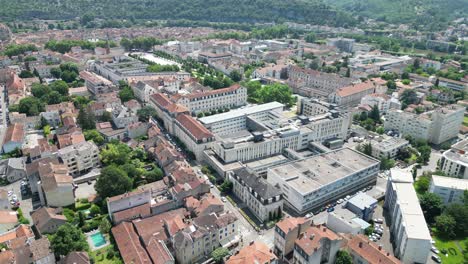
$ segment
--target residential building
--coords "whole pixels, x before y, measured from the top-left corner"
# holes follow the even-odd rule
[[[330,102],[334,103],[341,107],[351,107],[356,106],[360,103],[362,98],[367,95],[375,93],[375,86],[371,81],[367,81],[362,83],[354,84],[340,88],[334,92],[330,94],[328,98]]]
[[[397,110],[401,109],[401,104],[399,100],[397,98],[389,96],[385,94],[377,93],[372,93],[374,94],[369,94],[363,97],[362,98],[360,102],[361,105],[367,105],[371,107],[377,106],[377,109],[378,107],[380,113],[385,114],[391,109],[395,109]]]
[[[345,207],[362,219],[366,221],[370,221],[372,218],[374,211],[377,206],[377,200],[370,196],[365,193],[359,193],[348,200]]]
[[[380,162],[376,159],[367,156],[357,151],[347,148],[344,148],[332,151],[282,165],[272,168],[267,171],[267,178],[269,183],[280,188],[282,192],[287,204],[299,214],[304,214],[308,212],[319,208],[333,201],[338,197],[352,193],[376,182],[376,178],[379,171]]]
[[[158,92],[159,92],[157,88],[150,85],[146,82],[140,81],[136,82],[131,82],[130,85],[134,93],[135,97],[139,100],[144,103],[148,103],[150,99],[150,96]]]
[[[327,46],[330,46],[335,47],[341,51],[344,52],[348,53],[352,53],[353,51],[353,47],[355,43],[355,41],[354,39],[342,38],[330,38],[328,39],[327,40]]]
[[[16,149],[21,149],[24,142],[25,133],[24,132],[24,128],[23,124],[18,123],[14,123],[7,127],[6,133],[3,140],[2,149],[3,153],[8,153],[13,151]]]
[[[38,231],[42,234],[52,234],[56,232],[59,227],[67,222],[66,217],[61,213],[61,209],[50,208],[46,207],[42,207],[32,212],[31,216],[34,225]]]
[[[276,256],[271,251],[265,243],[257,241],[252,241],[248,246],[244,247],[238,252],[230,257],[225,263],[228,264],[243,264],[252,263],[273,264],[277,264],[278,260]]]
[[[389,220],[391,240],[393,244],[395,256],[399,258],[404,263],[426,263],[431,249],[431,236],[422,210],[419,203],[419,200],[413,185],[413,179],[410,171],[401,169],[391,169],[386,191],[384,207],[389,216]]]
[[[309,226],[309,228],[296,239],[294,247],[293,263],[301,264],[328,263],[335,263],[336,255],[344,243],[344,239],[326,227],[324,226]]]
[[[60,115],[58,111],[49,111],[51,112],[45,111],[47,112],[41,112],[40,114],[41,118],[44,118],[51,127],[57,127],[61,124],[61,120]]]
[[[8,210],[0,210],[0,233],[3,233],[14,228],[18,223],[18,216],[16,211]]]
[[[170,134],[174,134],[174,130],[175,124],[174,119],[179,115],[184,114],[188,114],[191,112],[187,108],[181,105],[173,103],[167,96],[161,93],[157,93],[152,95],[151,95],[149,104],[155,108],[157,115],[163,122],[164,127]]]
[[[446,87],[453,90],[458,91],[468,91],[468,83],[450,79],[444,78],[439,77],[439,86]],[[434,81],[436,80],[435,78]]]
[[[175,257],[178,263],[183,264],[193,263],[199,260],[203,257],[209,255],[212,251],[221,246],[227,247],[240,239],[237,237],[238,231],[237,222],[237,218],[234,213],[226,213],[219,216],[213,213],[213,214],[201,216],[194,218],[192,223],[179,231],[173,236],[172,241],[175,252]]]
[[[112,228],[112,233],[115,239],[116,243],[118,247],[124,263],[143,264],[152,264],[150,257],[145,249],[141,244],[138,236],[131,222],[123,222],[118,225]]]
[[[4,180],[6,180],[11,183],[17,181],[26,177],[26,162],[25,158],[10,158],[8,159],[0,160],[0,178]]]
[[[395,158],[399,152],[399,151],[404,149],[409,146],[409,142],[403,138],[391,137],[385,138],[387,137],[383,136],[369,141],[372,147],[372,151],[371,155],[379,159],[384,158]]]
[[[146,204],[147,206],[146,214],[142,215],[137,214],[133,218],[143,217],[146,216],[146,217],[150,215],[149,208],[149,204],[152,198],[151,196],[151,192],[147,190],[144,191],[140,190],[135,191],[116,196],[107,198],[107,206],[109,214],[109,218],[115,223],[121,222],[114,219],[115,214],[119,212],[127,210],[133,208],[139,208],[143,207],[143,209]],[[124,220],[133,220],[132,219],[123,219]],[[118,220],[123,220],[121,219],[116,219]]]
[[[440,162],[439,166],[441,170],[448,176],[458,178],[468,179],[468,139],[465,139],[451,146],[451,148],[443,153]]]
[[[99,75],[92,72],[86,71],[81,71],[79,77],[80,75],[80,78],[85,80],[85,84],[90,93],[94,95],[99,94],[107,93],[112,91],[113,90],[113,86],[112,82],[105,78]]]
[[[416,139],[423,139],[434,144],[441,144],[457,136],[464,117],[465,108],[458,105],[449,105],[444,107],[440,107],[434,110],[419,114],[412,113],[399,110],[390,110],[385,117],[385,121],[384,124],[385,130],[397,130],[402,135],[406,136],[408,135]]]
[[[468,179],[461,179],[450,177],[432,175],[432,179],[431,184],[429,188],[429,192],[434,193],[441,197],[444,204],[457,203],[464,203],[464,192],[468,190]]]
[[[72,251],[74,252],[70,252],[60,263],[61,264],[89,264],[92,262],[91,261],[87,252],[85,251]]]
[[[68,170],[66,165],[48,161],[39,161],[38,164],[39,182],[37,182],[40,201],[42,206],[57,207],[64,207],[75,203],[73,184],[73,178],[69,175]]]
[[[194,118],[189,115],[185,114],[179,114],[174,121],[174,135],[184,144],[188,151],[192,152],[197,160],[200,160],[203,151],[210,148],[215,139],[214,135]]]
[[[298,94],[302,96],[323,98],[327,98],[330,94],[334,92],[340,88],[350,85],[354,80],[350,78],[341,77],[337,74],[327,73],[309,69],[304,69],[297,66],[289,65],[288,68],[288,82],[289,86],[293,89],[293,92]]]
[[[259,220],[261,222],[265,222],[270,221],[279,217],[282,215],[283,205],[283,196],[280,190],[270,184],[264,179],[254,174],[244,167],[231,173],[228,177],[233,184],[232,192],[242,201]]]
[[[116,128],[121,129],[126,128],[130,125],[138,122],[138,116],[132,112],[129,108],[124,106],[121,106],[117,109],[113,109],[112,114],[112,121]]]
[[[295,240],[309,228],[311,224],[311,219],[307,219],[302,217],[288,217],[278,222],[275,226],[274,241],[274,251],[275,255],[282,259],[290,259],[292,258],[291,254],[294,249]]]
[[[347,241],[345,249],[352,257],[353,263],[366,264],[372,264],[376,263],[383,264],[401,264],[402,262],[393,256],[391,253],[384,250],[381,245],[378,245],[368,240],[369,239],[365,236],[361,234],[359,235],[344,235],[344,237]]]
[[[95,143],[91,141],[85,141],[77,144],[71,145],[61,149],[57,151],[57,156],[68,168],[70,174],[75,177],[84,174],[88,172],[99,165],[99,150]]]
[[[127,130],[127,134],[129,138],[133,139],[146,135],[148,131],[148,125],[147,123],[139,122],[140,121],[128,125]]]

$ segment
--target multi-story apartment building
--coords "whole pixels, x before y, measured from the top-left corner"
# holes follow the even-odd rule
[[[335,263],[336,255],[344,243],[344,239],[325,226],[310,226],[307,230],[296,239],[294,247],[293,262],[291,263],[304,264],[326,263],[329,264]]]
[[[434,144],[440,144],[457,136],[464,117],[465,108],[458,105],[448,105],[450,106],[441,107],[432,111],[427,112],[420,114],[411,113],[400,110],[390,110],[385,117],[384,126],[386,130],[398,130],[403,135],[408,135],[416,139],[423,139]]]
[[[68,146],[64,148],[58,150],[57,156],[68,168],[70,174],[75,177],[83,174],[90,171],[91,169],[96,167],[99,163],[99,150],[95,143],[91,141],[87,141]]]
[[[348,235],[343,235],[347,241],[345,249],[351,256],[353,263],[366,264],[373,264],[377,263],[382,264],[401,264],[402,262],[396,258],[391,254],[383,249],[382,246],[369,241],[364,235],[356,235],[352,236]]]
[[[116,224],[115,216],[114,215],[119,212],[127,210],[133,208],[142,207],[140,206],[148,205],[148,211],[149,209],[149,204],[152,198],[150,190],[137,190],[135,191],[116,196],[107,198],[106,203],[107,201],[107,206],[109,214],[109,218]],[[145,216],[149,216],[149,213]],[[145,215],[141,215],[142,218]],[[126,220],[131,220],[130,218]]]
[[[385,94],[375,93],[371,94],[369,94],[363,97],[360,102],[361,105],[367,105],[371,107],[376,106],[377,106],[380,112],[386,114],[390,109],[394,109],[398,110],[401,109],[401,104],[397,98],[391,97]]]
[[[434,193],[441,197],[444,204],[457,203],[463,203],[464,196],[464,192],[468,189],[468,179],[461,179],[450,177],[441,176],[433,175],[432,178],[431,184],[429,188],[429,192]]]
[[[274,186],[279,186],[288,205],[301,215],[313,210],[317,209],[326,204],[339,197],[345,196],[375,182],[379,169],[380,162],[373,158],[369,157],[349,148],[341,149],[322,154],[269,169],[267,173],[267,180]]]
[[[439,86],[447,87],[448,88],[457,91],[468,91],[468,83],[454,80],[443,78],[439,78]],[[434,80],[435,82],[435,79]]]
[[[371,155],[374,157],[379,158],[379,159],[384,157],[387,158],[395,158],[400,150],[407,148],[409,146],[409,142],[406,139],[400,138],[391,137],[387,138],[381,138],[379,137],[378,139],[374,139],[370,141],[369,141],[372,147],[372,151]]]
[[[252,173],[245,168],[242,168],[231,173],[228,177],[233,184],[233,193],[246,204],[252,213],[262,222],[270,221],[282,215],[283,203],[283,197],[280,191],[265,180]]]
[[[112,82],[105,78],[92,72],[86,71],[81,71],[80,74],[80,78],[84,79],[85,80],[85,84],[87,88],[93,95],[107,93],[112,91],[113,86]]]
[[[237,84],[231,86],[226,88],[201,92],[197,92],[188,94],[179,93],[171,97],[171,100],[176,103],[184,106],[190,110],[193,113],[197,114],[203,112],[207,112],[215,110],[223,109],[230,109],[239,107],[245,105],[247,102],[247,89]]]
[[[290,256],[294,249],[294,245],[297,238],[302,234],[310,227],[311,223],[311,219],[307,219],[302,217],[297,218],[295,217],[288,217],[278,222],[275,226],[274,241],[274,253],[281,259],[290,259]]]
[[[468,163],[468,138],[455,144],[448,150],[444,152],[440,160],[440,169],[448,176],[459,178],[468,179],[468,169],[467,171]]]
[[[69,175],[68,170],[66,165],[47,161],[39,162],[38,167],[39,177],[40,181],[36,183],[39,196],[42,205],[52,207],[63,207],[71,205],[75,203],[75,200],[73,184],[73,178]]]
[[[178,263],[183,264],[195,263],[203,257],[209,255],[214,250],[220,246],[235,242],[237,239],[238,229],[237,218],[234,213],[226,213],[219,216],[213,213],[209,215],[200,216],[194,219],[192,223],[183,229],[177,232],[171,239],[175,253],[175,257]]]
[[[215,139],[214,135],[207,129],[191,116],[186,114],[179,114],[174,121],[174,134],[180,141],[184,143],[185,147],[194,154],[196,159],[199,160],[201,159],[202,152],[210,148]]]
[[[350,85],[354,80],[350,78],[345,78],[335,74],[327,73],[309,69],[304,69],[297,66],[289,65],[288,68],[288,84],[293,88],[293,92],[303,96],[316,97],[322,97],[326,98],[330,94],[334,92],[340,88]]]
[[[367,81],[362,83],[354,84],[340,88],[336,91],[331,93],[328,97],[329,101],[336,104],[341,107],[351,107],[356,106],[360,103],[362,98],[367,95],[375,93],[375,85],[371,81]]]
[[[131,82],[130,85],[133,91],[136,98],[142,102],[145,103],[149,102],[150,98],[150,96],[158,92],[158,91],[157,87],[153,87],[145,82],[139,81],[137,82]]]
[[[384,209],[388,212],[390,229],[391,240],[394,247],[394,254],[404,263],[426,263],[431,249],[431,236],[425,220],[423,212],[420,206],[418,197],[413,186],[413,179],[410,171],[399,169],[392,169],[388,180],[385,199]]]

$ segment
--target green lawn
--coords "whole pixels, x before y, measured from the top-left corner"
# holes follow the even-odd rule
[[[463,123],[464,126],[468,126],[468,116],[464,116]]]
[[[109,249],[113,247],[113,245],[109,245],[105,247],[98,250],[94,251],[90,253],[90,258],[91,256],[94,260],[94,263],[97,264],[121,264],[123,263],[119,257],[115,256],[112,258],[108,259],[107,257],[107,253]],[[116,253],[118,252],[116,251],[115,251]]]
[[[464,244],[462,240],[459,241],[455,240],[448,240],[450,241],[443,240],[437,237],[432,237],[435,241],[435,245],[438,250],[441,251],[444,249],[448,251],[447,252],[448,256],[445,255],[441,253],[438,255],[441,257],[442,263],[447,264],[456,264],[463,263],[464,259],[463,253],[460,250],[456,243],[457,241],[460,246],[464,247]]]

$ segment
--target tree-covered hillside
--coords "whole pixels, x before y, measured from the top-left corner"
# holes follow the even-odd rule
[[[347,11],[359,16],[373,18],[382,21],[399,24],[400,23],[407,23],[411,24],[416,28],[435,29],[445,24],[453,19],[461,17],[467,17],[468,11],[468,0],[325,0],[326,3],[339,9]]]
[[[28,20],[36,18],[43,19],[72,19],[91,12],[96,18],[111,19],[157,19],[161,20],[170,19],[181,19],[223,22],[276,22],[293,21],[305,23],[324,24],[340,26],[355,25],[356,20],[345,12],[335,10],[320,0],[193,0],[70,0],[0,0],[0,20]]]

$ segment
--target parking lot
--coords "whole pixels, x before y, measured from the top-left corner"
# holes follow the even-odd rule
[[[33,209],[32,200],[30,195],[22,195],[21,190],[21,181],[18,181],[11,184],[5,186],[1,186],[0,189],[8,191],[12,191],[12,196],[11,194],[10,199],[14,195],[16,195],[20,204],[19,208],[20,207],[23,213],[24,217],[25,217],[31,221],[30,213]]]

